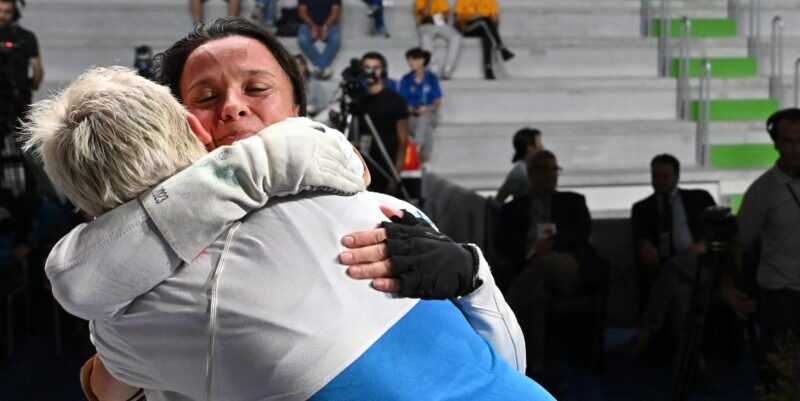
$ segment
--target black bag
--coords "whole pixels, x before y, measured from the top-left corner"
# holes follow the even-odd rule
[[[281,7],[280,17],[276,22],[276,28],[275,35],[281,37],[297,37],[300,21],[296,7]]]

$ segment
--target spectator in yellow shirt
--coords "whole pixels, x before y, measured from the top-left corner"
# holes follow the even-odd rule
[[[448,21],[450,10],[448,0],[415,0],[415,15],[421,47],[432,54],[431,63],[429,69],[441,78],[446,80],[452,76],[457,62],[461,41],[461,34],[452,27]],[[445,61],[441,62],[434,52],[434,42],[437,38],[441,38],[447,43],[447,51]]]
[[[499,9],[496,0],[457,0],[455,6],[455,12],[456,26],[466,37],[480,37],[482,45],[484,69],[485,79],[495,79],[492,61],[492,51],[499,51],[504,62],[514,57],[514,54],[505,47],[498,31],[499,19]]]

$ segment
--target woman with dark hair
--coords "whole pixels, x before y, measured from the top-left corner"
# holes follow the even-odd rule
[[[541,138],[541,133],[538,129],[526,128],[522,128],[513,136],[513,146],[515,150],[512,160],[514,166],[507,176],[505,181],[498,191],[496,198],[498,202],[503,203],[511,194],[515,199],[526,194],[529,189],[529,184],[526,164],[526,160],[534,154],[543,149]]]
[[[499,9],[496,0],[457,0],[455,7],[455,16],[456,26],[466,37],[481,37],[482,55],[485,78],[491,80],[495,79],[492,56],[494,51],[498,51],[504,62],[509,60],[515,56],[503,43],[498,30],[499,22]]]
[[[406,399],[443,398],[447,395],[486,399],[553,399],[542,388],[524,377],[524,341],[518,326],[477,248],[459,245],[437,235],[432,254],[456,249],[458,255],[432,263],[416,259],[427,277],[389,278],[390,271],[402,271],[405,259],[386,261],[386,230],[347,234],[340,245],[338,222],[356,222],[376,212],[362,203],[370,198],[399,200],[364,192],[351,198],[306,196],[261,209],[237,197],[222,197],[237,208],[237,213],[223,213],[207,204],[221,195],[209,192],[186,201],[182,192],[193,188],[162,183],[153,194],[129,205],[140,212],[105,216],[101,223],[114,223],[112,217],[129,216],[101,241],[62,241],[58,255],[49,259],[51,269],[76,269],[75,263],[95,265],[90,282],[69,294],[92,304],[100,301],[83,290],[99,292],[105,302],[117,295],[102,286],[110,281],[126,293],[132,285],[145,290],[144,298],[124,299],[105,308],[92,326],[104,328],[106,336],[94,336],[96,344],[114,357],[104,359],[111,371],[139,386],[154,389],[153,395],[205,394],[207,399],[265,399],[274,396],[289,399],[339,399],[353,396]],[[291,57],[279,43],[262,29],[242,20],[219,20],[207,26],[201,26],[159,58],[159,79],[174,91],[192,116],[215,145],[228,145],[276,122],[306,112],[302,79]],[[426,282],[451,266],[467,267],[471,280],[451,271],[440,283],[458,281],[456,288],[434,295],[407,294],[446,301],[415,301],[373,293],[404,291]],[[232,264],[221,279],[229,290],[220,300],[218,313],[213,291],[182,285],[181,274],[201,274],[204,283],[217,275],[194,269],[228,257]],[[193,170],[223,180],[222,191],[230,196],[228,169],[259,170],[246,161],[235,164],[230,152],[219,152],[213,157],[227,169],[188,168],[167,181]],[[246,234],[253,217],[277,213],[272,223],[286,226],[261,239]],[[241,219],[249,211],[234,239],[235,227],[225,235],[213,235],[213,246],[197,249],[206,231],[222,222]],[[353,282],[331,266],[330,249],[342,250],[341,263],[354,266],[346,273],[355,278],[378,278],[371,286]],[[132,244],[160,242],[155,250],[129,255]],[[347,214],[322,207],[325,200],[350,204]],[[141,284],[154,269],[167,275],[148,286]],[[389,308],[407,305],[411,306],[389,323]],[[150,302],[153,287],[173,294]],[[171,262],[148,270],[153,255]],[[280,215],[282,208],[293,205],[303,212]],[[113,267],[124,276],[101,281]],[[164,209],[190,216],[177,220]],[[396,377],[401,370],[415,385]],[[286,232],[304,232],[302,241]],[[252,256],[256,249],[267,251],[260,257]],[[158,308],[180,308],[172,314]],[[370,251],[353,249],[367,244]],[[59,281],[68,272],[59,270]]]

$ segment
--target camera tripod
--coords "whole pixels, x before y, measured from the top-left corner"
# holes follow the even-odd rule
[[[717,241],[711,240],[706,242],[706,252],[698,256],[697,265],[687,319],[687,332],[678,356],[672,390],[672,401],[681,401],[685,400],[689,392],[692,381],[696,375],[701,349],[703,334],[709,308],[714,296],[714,285],[722,269],[722,259],[731,253],[731,247],[729,241]],[[706,278],[702,275],[704,271],[709,273]]]
[[[391,182],[396,182],[399,193],[403,200],[410,202],[411,198],[403,182],[400,174],[394,166],[394,161],[388,152],[369,115],[363,109],[361,102],[361,96],[349,102],[344,98],[348,96],[345,92],[342,96],[342,105],[341,109],[344,116],[344,128],[343,132],[346,138],[357,147],[362,155],[369,165],[370,171],[376,171]],[[370,155],[370,147],[377,145],[381,158],[385,162],[385,166],[381,164]],[[362,117],[367,126],[368,133],[363,133],[360,124]]]

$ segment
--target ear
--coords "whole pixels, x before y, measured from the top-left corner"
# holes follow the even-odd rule
[[[196,137],[209,151],[214,149],[213,141],[211,136],[204,128],[197,117],[187,112],[187,121],[192,131]]]

